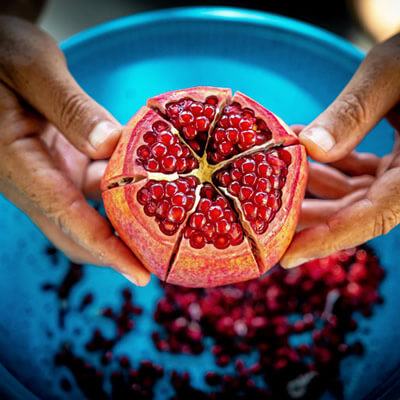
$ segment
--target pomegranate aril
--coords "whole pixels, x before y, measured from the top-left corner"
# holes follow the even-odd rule
[[[182,129],[184,137],[188,140],[192,140],[196,138],[197,134],[197,131],[195,127],[193,126],[186,126]]]
[[[184,206],[186,210],[191,210],[195,203],[195,196],[190,194],[186,196],[187,200],[186,205]]]
[[[163,183],[155,183],[150,187],[150,191],[151,195],[154,200],[160,200],[164,195],[164,188],[162,184]]]
[[[192,228],[196,229],[200,229],[205,225],[207,220],[204,214],[199,212],[195,212],[190,218],[189,223]]]
[[[239,194],[239,196],[238,196],[241,202],[243,202],[247,200],[251,200],[252,199],[254,194],[254,190],[250,187],[246,186],[242,186],[240,189]]]
[[[231,179],[230,174],[226,171],[224,171],[219,174],[218,179],[219,184],[224,187],[227,187],[231,181]]]
[[[271,208],[266,206],[259,206],[257,212],[257,216],[267,222],[267,223],[271,221],[273,214],[273,212]]]
[[[190,244],[193,248],[200,249],[204,247],[206,243],[205,238],[202,232],[196,231],[192,233],[192,234],[190,237]]]
[[[241,165],[241,172],[244,174],[250,173],[255,171],[256,167],[255,161],[253,159],[249,158],[248,157]]]
[[[157,137],[155,133],[150,131],[144,134],[143,139],[147,144],[151,144],[155,142]]]
[[[144,165],[145,169],[149,171],[150,172],[158,172],[160,168],[159,162],[155,159],[152,158],[148,159]]]
[[[161,221],[159,226],[161,231],[165,234],[168,235],[174,235],[177,231],[179,227],[179,225],[172,222],[166,219]]]
[[[171,203],[174,205],[181,206],[185,206],[187,202],[187,197],[184,193],[180,192],[177,192],[172,198]]]
[[[214,246],[218,249],[226,249],[228,246],[229,248],[230,242],[229,237],[226,235],[216,235],[213,241]]]
[[[138,192],[137,198],[139,203],[142,205],[145,205],[150,200],[151,196],[150,191],[145,188],[141,188]]]
[[[181,206],[172,206],[169,211],[167,217],[168,221],[173,223],[178,224],[182,223],[185,218],[186,214],[185,209]]]
[[[180,124],[184,125],[188,125],[192,123],[194,121],[194,117],[192,113],[189,111],[184,111],[179,114],[179,120]]]
[[[158,139],[162,144],[169,146],[177,142],[177,138],[175,135],[168,131],[164,131],[160,133],[159,132],[157,140]]]
[[[256,206],[251,202],[246,202],[242,205],[244,213],[244,214],[247,220],[252,221],[256,219],[257,215],[257,210],[258,212],[257,206]]]
[[[144,206],[144,210],[147,216],[151,216],[150,217],[155,215],[157,207],[157,203],[153,202],[155,201],[151,201]]]
[[[169,150],[170,154],[171,154],[176,157],[181,157],[183,153],[182,148],[182,146],[178,143],[176,143],[172,145]]]
[[[248,130],[246,131],[242,131],[239,136],[239,148],[242,150],[246,150],[252,147],[256,144],[257,137],[256,133],[252,130]]]
[[[251,222],[251,225],[253,229],[256,234],[263,234],[267,229],[268,225],[265,221],[264,219],[258,218],[256,220]]]
[[[169,202],[166,200],[162,200],[159,204],[156,210],[156,216],[161,219],[166,218],[168,214],[168,209],[169,211],[170,206]]]
[[[171,197],[178,191],[178,187],[176,183],[174,182],[167,182],[165,185],[165,193],[167,197]]]
[[[229,123],[231,127],[237,128],[241,119],[241,115],[237,114],[231,114],[229,117]]]
[[[267,206],[268,202],[268,194],[263,192],[257,192],[254,196],[254,202],[259,206]]]
[[[248,173],[244,175],[243,174],[242,180],[242,184],[249,186],[253,186],[255,183],[257,179],[257,177],[255,173]]]
[[[226,219],[219,219],[215,224],[215,229],[216,233],[220,234],[224,234],[228,233],[231,227],[229,223]]]
[[[187,180],[185,179],[177,179],[179,180],[175,181],[177,185],[179,191],[183,193],[187,193],[190,188],[190,186]]]
[[[140,159],[147,159],[150,155],[150,150],[149,146],[145,145],[143,145],[139,147],[137,151],[137,154]]]
[[[164,121],[163,121],[160,120],[153,123],[152,128],[154,132],[158,133],[169,130],[169,128],[168,124]]]
[[[203,105],[201,103],[195,102],[196,103],[192,103],[189,108],[193,115],[197,116],[202,114],[204,109]]]
[[[214,222],[223,217],[223,213],[224,215],[222,208],[218,205],[212,205],[208,210],[208,214],[207,214],[209,219]]]
[[[182,158],[178,158],[176,164],[176,169],[178,173],[184,173],[187,169],[191,170],[188,168],[188,164],[186,160],[187,159]]]
[[[223,141],[225,142],[221,142],[218,146],[218,152],[224,156],[227,156],[232,153],[234,149],[232,144],[230,142],[226,141]]]
[[[205,131],[208,129],[209,125],[209,120],[207,117],[203,116],[200,116],[196,118],[195,123],[195,128],[199,131]]]
[[[213,105],[216,105],[218,103],[218,99],[215,95],[211,95],[207,97],[206,102],[207,104],[215,106]]]
[[[199,202],[198,208],[200,212],[206,213],[212,204],[212,201],[210,199],[206,198],[202,198]]]
[[[233,195],[238,195],[240,191],[241,186],[238,181],[235,181],[231,183],[228,188],[229,193]]]

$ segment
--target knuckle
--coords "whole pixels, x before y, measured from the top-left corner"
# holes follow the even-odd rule
[[[73,129],[76,122],[83,118],[85,116],[88,104],[88,100],[80,93],[73,93],[65,95],[65,93],[61,93],[58,95],[59,99],[58,103],[59,105],[58,115],[60,127],[64,130],[69,131]],[[60,96],[64,96],[61,99]]]
[[[341,95],[337,100],[337,109],[336,107],[337,118],[339,118],[345,123],[348,128],[352,129],[356,129],[367,121],[368,117],[368,114],[361,94],[353,93],[347,93]]]
[[[387,209],[377,213],[375,218],[374,225],[373,233],[374,237],[384,235],[390,232],[393,228],[399,224],[399,214],[392,209]]]

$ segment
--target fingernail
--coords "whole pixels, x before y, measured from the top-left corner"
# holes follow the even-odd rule
[[[299,136],[302,138],[305,138],[313,142],[326,152],[330,151],[336,143],[334,138],[327,130],[320,126],[312,126],[314,127],[307,128],[301,132]]]
[[[119,132],[120,126],[108,121],[102,121],[97,124],[89,134],[88,139],[90,144],[96,149],[100,147],[102,143],[104,143],[109,137],[114,136]]]
[[[138,286],[138,283],[135,277],[122,273],[122,274],[124,277],[135,285]]]
[[[297,258],[289,260],[289,262],[285,262],[284,264],[281,264],[284,269],[291,269],[301,265],[309,261],[309,259],[305,258]]]

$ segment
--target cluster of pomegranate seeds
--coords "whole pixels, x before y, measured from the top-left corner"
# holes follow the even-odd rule
[[[269,224],[273,219],[281,206],[281,201],[282,189],[285,184],[289,166],[291,162],[291,154],[282,148],[277,148],[236,159],[228,168],[218,172],[215,178],[216,184],[225,188],[230,195],[239,199],[244,217],[250,224],[256,234],[263,234],[267,229]]]
[[[218,393],[226,393],[232,388],[248,398],[257,398],[254,378],[261,377],[266,387],[257,388],[265,391],[265,398],[269,398],[267,388],[280,398],[317,399],[326,389],[336,393],[341,389],[339,370],[341,359],[348,355],[361,355],[364,349],[360,342],[346,343],[346,334],[358,327],[353,315],[357,311],[366,316],[371,315],[373,305],[383,301],[378,293],[378,287],[385,274],[371,250],[366,247],[338,252],[327,258],[310,262],[289,272],[276,267],[265,278],[218,288],[206,289],[190,289],[164,284],[165,295],[158,303],[154,318],[163,328],[152,333],[157,349],[175,352],[198,353],[201,344],[191,340],[188,328],[194,325],[199,328],[196,336],[203,339],[203,343],[211,338],[214,342],[211,350],[219,367],[234,365],[237,374],[221,376],[211,371],[205,376],[206,382]],[[256,351],[259,359],[247,366],[241,357]]]
[[[166,109],[166,115],[176,129],[178,129],[194,151],[199,154],[204,150],[207,141],[208,131],[211,124],[215,117],[218,100],[216,96],[209,96],[205,102],[194,101],[190,99],[185,99],[167,104]]]
[[[141,145],[137,150],[137,157],[136,162],[150,172],[158,172],[168,174],[176,172],[181,173],[187,173],[198,167],[198,162],[193,156],[188,147],[180,140],[178,136],[172,133],[167,123],[161,120],[153,123],[152,130],[145,133],[143,137],[145,144]]]
[[[242,108],[239,103],[235,103],[226,106],[211,135],[208,150],[208,161],[216,164],[246,150],[250,149],[254,146],[264,144],[272,138],[272,134],[265,122],[261,119],[257,119],[254,115],[254,111],[247,108]]]
[[[189,212],[193,207],[195,203],[195,193],[198,182],[198,178],[191,176],[183,177],[173,181],[161,180],[160,181],[150,180],[137,192],[137,199],[140,204],[144,206],[144,211],[147,216],[154,217],[159,225],[159,229],[166,235],[174,235],[177,231]]]
[[[154,319],[158,327],[151,335],[157,350],[174,354],[183,353],[197,355],[210,350],[218,367],[203,374],[208,390],[193,387],[189,373],[172,371],[161,383],[164,368],[149,361],[142,361],[133,369],[133,361],[126,355],[116,355],[118,343],[134,332],[133,318],[138,318],[143,311],[133,303],[131,289],[123,289],[120,309],[101,308],[97,314],[114,322],[116,327],[115,336],[107,337],[98,329],[94,330],[84,349],[75,355],[70,344],[63,344],[54,359],[56,366],[68,367],[82,393],[89,399],[153,399],[156,385],[175,390],[174,400],[187,399],[221,400],[246,398],[257,399],[317,399],[327,390],[341,397],[340,365],[343,358],[350,355],[362,355],[365,349],[359,341],[348,342],[347,333],[357,331],[357,312],[367,317],[372,315],[374,305],[383,302],[378,291],[384,272],[372,250],[366,246],[338,252],[326,258],[309,262],[298,268],[287,271],[276,267],[267,275],[260,279],[212,289],[191,289],[163,283],[164,296],[157,302]],[[59,286],[60,300],[65,301],[82,276],[82,266],[78,269],[73,263]],[[84,316],[82,323],[87,324],[86,307],[92,303],[93,295],[85,294],[76,310]],[[60,383],[62,389],[68,392],[73,388],[68,378],[63,378]]]
[[[192,247],[198,249],[202,248],[207,244],[213,244],[216,249],[225,249],[231,245],[233,246],[238,245],[243,241],[243,231],[241,225],[237,222],[237,218],[228,201],[215,190],[211,184],[204,184],[200,191],[200,200],[196,210],[190,217],[184,232],[184,237],[189,240]]]

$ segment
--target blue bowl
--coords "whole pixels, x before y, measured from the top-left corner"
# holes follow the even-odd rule
[[[308,123],[329,105],[352,76],[363,57],[362,53],[344,40],[318,28],[286,18],[259,12],[227,8],[185,8],[158,11],[123,18],[82,32],[62,43],[70,70],[83,89],[124,123],[152,96],[169,90],[201,85],[228,87],[244,92],[276,113],[288,123]],[[84,278],[75,289],[70,305],[73,310],[87,291],[95,292],[95,301],[88,309],[84,328],[79,313],[70,312],[61,331],[58,326],[59,304],[55,293],[45,292],[40,288],[47,282],[60,282],[69,264],[63,257],[55,267],[45,252],[48,242],[30,220],[5,199],[0,197],[1,250],[0,255],[3,277],[0,282],[0,393],[4,399],[79,399],[83,396],[75,389],[66,394],[59,387],[60,378],[69,373],[55,368],[52,358],[62,340],[72,341],[79,349],[97,323],[95,310],[105,305],[119,302],[119,291],[126,281],[112,270],[86,266]],[[341,372],[344,383],[344,399],[393,399],[400,363],[400,319],[398,315],[400,297],[397,285],[400,280],[400,269],[398,265],[400,230],[395,228],[391,233],[370,243],[377,253],[387,273],[387,277],[381,287],[385,303],[376,309],[372,318],[360,320],[360,333],[355,334],[366,346],[367,352],[362,358],[350,357],[343,361]],[[188,356],[169,356],[155,351],[150,336],[153,327],[152,312],[161,292],[157,279],[153,278],[148,288],[135,289],[135,300],[145,311],[136,330],[134,354],[136,359],[146,358],[179,370],[184,366],[190,372],[196,385],[201,386],[201,376],[214,365],[212,356],[204,354],[194,359]],[[378,125],[357,149],[382,155],[391,151],[392,137],[390,127],[384,122]],[[121,343],[121,351],[132,353],[132,343]],[[159,392],[157,398],[165,398],[165,393]],[[76,335],[77,328],[82,329],[81,335]]]

